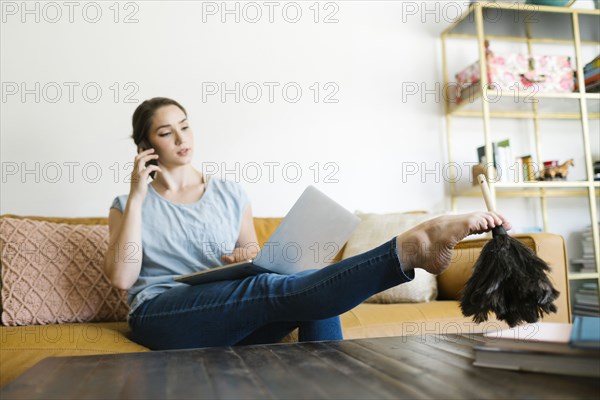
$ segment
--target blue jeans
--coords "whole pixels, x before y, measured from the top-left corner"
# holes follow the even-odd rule
[[[243,345],[277,342],[294,329],[299,327],[299,341],[342,340],[339,315],[353,308],[374,294],[414,279],[414,271],[403,272],[398,258],[396,237],[371,250],[316,270],[305,271],[291,275],[283,275],[267,273],[236,280],[214,282],[193,286],[179,286],[168,290],[144,302],[135,309],[128,320],[134,341],[154,350]]]

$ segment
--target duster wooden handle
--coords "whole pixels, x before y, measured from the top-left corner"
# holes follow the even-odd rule
[[[488,211],[495,212],[496,210],[495,205],[491,196],[485,175],[481,174],[480,173],[477,177],[478,182],[480,186]]]

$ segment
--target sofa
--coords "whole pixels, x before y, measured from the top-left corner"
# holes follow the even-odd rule
[[[462,315],[459,306],[460,293],[471,273],[472,267],[488,238],[472,240],[464,240],[455,247],[451,267],[437,277],[437,297],[433,301],[418,303],[385,304],[363,303],[340,316],[345,339],[406,335],[469,333],[505,329],[507,325],[492,318],[486,323],[476,324]],[[151,351],[130,340],[127,323],[123,319],[116,321],[68,323],[20,326],[0,326],[0,388],[44,358],[52,356],[68,356]],[[559,312],[544,317],[544,321],[570,322],[570,313],[565,246],[563,238],[559,235],[544,233],[514,235],[551,266],[550,279],[561,294],[556,303]],[[107,225],[107,218],[70,218],[26,217],[7,214],[0,216],[0,222],[4,218],[29,219],[61,224],[98,225]],[[259,242],[262,245],[280,222],[282,218],[255,218],[254,222]],[[283,341],[293,341],[295,334],[291,334]],[[333,261],[342,259],[343,248]]]

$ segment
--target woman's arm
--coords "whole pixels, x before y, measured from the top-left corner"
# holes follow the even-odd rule
[[[246,260],[254,258],[257,254],[259,250],[259,246],[254,225],[251,204],[249,204],[244,211],[241,224],[239,237],[236,243],[236,247],[232,254],[222,256],[222,260],[227,264]]]
[[[111,208],[109,214],[109,246],[104,261],[104,271],[114,287],[125,290],[130,288],[136,281],[141,271],[142,253],[141,233],[142,225],[142,204],[147,192],[149,174],[155,171],[162,173],[161,169],[158,165],[146,163],[159,158],[152,148],[144,150],[140,147],[134,159],[133,169],[131,175],[131,186],[126,205],[122,214],[118,209]]]
[[[123,213],[114,208],[110,208],[108,223],[109,221],[109,247],[105,255],[104,264],[104,270],[112,285],[119,289],[127,290],[134,284],[138,277],[141,269],[142,257],[141,231],[142,219],[142,203],[129,197]]]

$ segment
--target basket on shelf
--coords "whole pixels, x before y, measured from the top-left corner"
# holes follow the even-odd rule
[[[571,65],[571,60],[569,56],[546,55],[536,55],[530,56],[526,54],[516,53],[496,54],[489,49],[489,41],[485,40],[486,58],[489,87],[497,90],[521,92],[530,94],[543,92],[564,93],[574,92],[574,71]],[[455,95],[456,102],[459,103],[463,100],[462,93],[470,86],[480,82],[480,65],[478,60],[455,75],[457,91]]]

